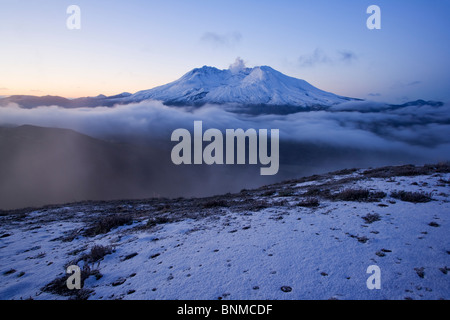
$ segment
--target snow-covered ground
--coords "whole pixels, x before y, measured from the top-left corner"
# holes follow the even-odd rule
[[[0,299],[66,299],[70,298],[109,299],[395,299],[450,299],[450,217],[449,188],[450,172],[436,170],[424,175],[380,177],[358,170],[306,178],[207,199],[153,199],[136,201],[90,202],[3,213],[0,217]],[[81,292],[76,289],[69,291],[50,285],[56,279],[64,279],[66,266],[75,263],[90,266],[91,274],[85,281]],[[112,229],[108,232],[89,232],[102,217],[113,214],[127,216],[133,222]],[[352,201],[339,199],[336,195],[346,189],[367,190],[374,194],[381,191],[386,194]],[[427,194],[433,200],[421,203],[408,202],[392,197],[392,192],[401,190]],[[373,264],[381,269],[381,289],[368,290],[366,283],[370,275],[366,271]],[[94,262],[87,258],[95,244],[112,249],[104,257]],[[312,193],[319,204],[308,207]]]

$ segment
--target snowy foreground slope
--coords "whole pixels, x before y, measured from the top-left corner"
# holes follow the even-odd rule
[[[449,197],[450,169],[448,165],[420,167],[408,166],[363,170],[348,170],[289,181],[235,194],[199,199],[159,199],[81,203],[35,209],[2,212],[0,232],[0,299],[9,299],[283,299],[450,299],[450,208]],[[72,263],[84,267],[84,286],[82,290],[67,290],[65,282],[65,268]],[[369,276],[366,272],[369,265],[377,265],[381,270],[381,289],[369,290],[365,284]]]

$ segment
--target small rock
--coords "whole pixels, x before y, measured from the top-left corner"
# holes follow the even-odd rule
[[[281,289],[282,291],[287,293],[292,291],[292,288],[288,286],[282,286]]]
[[[15,273],[17,271],[14,269],[10,269],[6,271],[2,274],[4,275],[7,275]]]
[[[112,286],[118,286],[123,284],[126,280],[126,278],[120,278],[118,279],[112,283]]]
[[[446,266],[442,268],[439,268],[439,269],[442,273],[447,274],[450,269],[450,268]]]
[[[414,269],[419,277],[422,278],[424,278],[425,273],[424,272],[424,267],[420,267],[422,268],[414,268]]]
[[[432,227],[437,227],[441,226],[437,223],[433,221],[434,222],[430,222],[428,225]]]
[[[363,236],[361,237],[357,237],[358,242],[362,243],[366,243],[369,239],[367,237]]]
[[[136,252],[132,253],[126,256],[121,260],[124,261],[125,261],[130,259],[138,255],[138,254],[139,253]]]

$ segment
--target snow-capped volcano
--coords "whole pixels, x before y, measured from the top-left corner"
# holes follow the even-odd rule
[[[279,72],[268,66],[259,66],[252,68],[247,68],[239,57],[234,64],[230,65],[229,69],[221,70],[214,67],[205,66],[191,70],[176,81],[148,90],[139,91],[126,99],[130,101],[140,101],[149,99],[162,101],[168,105],[203,105],[207,103],[216,104],[268,105],[273,106],[296,106],[300,107],[329,106],[356,99],[341,96],[318,89],[304,80],[290,77]]]
[[[16,95],[0,99],[0,107],[13,103],[25,108],[34,108],[40,106],[57,105],[66,108],[109,106],[152,100],[162,101],[165,105],[178,106],[201,106],[207,104],[232,105],[236,106],[235,111],[245,110],[255,113],[263,112],[276,113],[287,113],[319,108],[325,108],[348,101],[361,100],[342,96],[318,89],[306,81],[288,76],[268,66],[259,66],[251,68],[247,67],[239,57],[228,69],[221,70],[215,67],[205,66],[191,70],[177,80],[170,83],[147,90],[140,91],[133,94],[126,92],[112,96],[99,95],[94,97],[88,97],[69,99],[57,96],[46,96],[42,97],[32,96]]]

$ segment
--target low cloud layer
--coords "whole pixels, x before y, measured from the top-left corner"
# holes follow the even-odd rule
[[[421,106],[412,106],[394,109],[384,103],[365,101],[344,103],[332,107],[327,111],[302,112],[286,115],[267,115],[249,116],[228,112],[225,106],[207,105],[201,108],[183,107],[168,107],[157,101],[145,101],[140,103],[108,107],[67,109],[56,106],[23,109],[13,105],[0,108],[0,125],[19,125],[28,124],[47,127],[67,128],[99,138],[118,137],[140,137],[144,139],[158,139],[166,137],[176,128],[184,128],[191,129],[195,120],[202,120],[205,127],[222,129],[233,128],[267,128],[280,129],[280,139],[302,142],[314,142],[367,149],[379,149],[400,148],[406,151],[419,145],[425,148],[430,148],[450,142],[450,109],[448,105],[438,107],[425,105]]]
[[[59,168],[59,173],[64,179],[52,180],[53,190],[66,190],[59,202],[96,198],[126,198],[158,195],[167,196],[202,196],[237,191],[281,180],[346,168],[413,163],[430,163],[450,160],[450,109],[448,105],[438,106],[427,105],[392,108],[385,104],[365,101],[344,103],[333,107],[326,111],[301,112],[287,115],[245,115],[227,111],[227,106],[207,105],[201,108],[183,107],[169,107],[155,101],[145,101],[140,103],[110,107],[68,109],[55,106],[24,109],[14,105],[0,108],[0,126],[8,127],[24,125],[70,129],[110,143],[96,151],[97,142],[88,143],[82,139],[82,148],[75,143],[59,143],[53,147],[47,143],[46,149],[33,148],[33,156],[46,166],[50,158],[41,157],[45,152],[56,156],[64,152],[67,144],[70,160],[75,155],[81,159],[69,167]],[[260,177],[259,166],[225,165],[200,166],[176,166],[171,163],[170,150],[176,143],[169,139],[174,129],[183,128],[193,131],[193,123],[198,120],[203,121],[203,129],[216,128],[223,132],[227,129],[280,129],[280,172],[274,177]],[[12,206],[19,206],[27,200],[36,198],[36,190],[43,192],[49,188],[41,185],[29,188],[35,181],[31,176],[44,171],[29,159],[30,150],[19,150],[6,163],[0,161],[0,171],[5,176],[0,185],[0,191],[21,195]],[[114,187],[113,191],[95,189],[89,178],[100,170],[104,170],[97,185]],[[40,194],[38,205],[46,204],[45,199],[52,202],[58,201]],[[76,175],[65,177],[73,166],[77,166]],[[44,179],[53,171],[51,166],[46,168]],[[14,138],[18,147],[22,143],[21,136]],[[92,162],[85,159],[96,159],[97,167],[90,166]],[[78,190],[81,198],[74,198],[74,190]],[[89,166],[89,172],[83,171],[83,163]],[[77,178],[84,176],[83,184],[78,183]],[[26,193],[21,192],[25,185],[30,190]],[[87,195],[84,186],[91,186]],[[11,155],[2,150],[4,158]],[[88,157],[79,155],[88,152]]]

